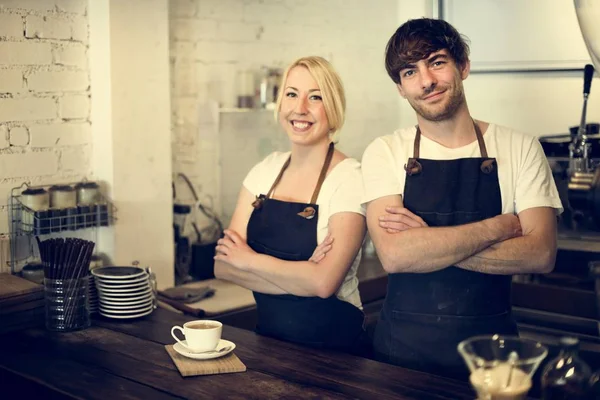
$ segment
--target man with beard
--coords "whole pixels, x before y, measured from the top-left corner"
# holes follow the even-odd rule
[[[386,49],[386,69],[402,97],[408,101],[417,114],[418,125],[378,138],[370,144],[363,155],[362,166],[368,229],[384,269],[389,273],[388,290],[375,333],[374,350],[380,360],[410,368],[458,378],[466,377],[466,368],[457,351],[457,343],[479,334],[519,335],[511,313],[510,293],[512,274],[547,273],[553,269],[556,252],[556,217],[562,208],[548,163],[537,139],[502,126],[472,119],[466,101],[462,83],[470,71],[469,48],[459,33],[446,21],[423,18],[406,22],[391,36]]]

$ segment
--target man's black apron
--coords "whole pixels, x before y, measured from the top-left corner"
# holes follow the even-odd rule
[[[350,350],[357,344],[363,332],[364,315],[362,311],[350,303],[340,300],[334,295],[325,299],[317,297],[303,297],[292,295],[275,295],[253,292],[256,301],[258,314],[257,333],[314,347]],[[247,243],[254,251],[288,261],[305,261],[309,259],[317,246],[317,238],[318,206],[316,202],[319,192],[332,158],[334,147],[331,143],[310,203],[302,203],[282,201],[269,198],[289,164],[290,158],[286,162],[266,196],[261,194],[253,204],[254,208],[249,221],[247,231]]]
[[[383,361],[422,371],[463,379],[468,376],[467,368],[457,351],[457,343],[474,335],[489,334],[518,335],[518,331],[510,311],[511,276],[487,274],[465,270],[455,266],[450,266],[444,269],[429,273],[398,273],[389,275],[386,299],[375,331],[374,350],[377,358]],[[488,158],[484,141],[479,127],[474,123],[482,158],[467,158],[452,160],[433,160],[418,158],[421,133],[418,126],[414,144],[414,157],[409,160],[406,166],[406,180],[403,199],[405,207],[422,218],[430,227],[443,226],[455,226],[483,220],[501,214],[502,207],[497,164],[495,158]]]

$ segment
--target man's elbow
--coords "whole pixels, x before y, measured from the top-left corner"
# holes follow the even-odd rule
[[[555,266],[556,254],[556,248],[552,249],[548,249],[543,252],[538,259],[537,266],[538,273],[546,274],[552,272]]]

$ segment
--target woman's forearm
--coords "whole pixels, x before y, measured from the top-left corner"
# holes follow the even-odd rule
[[[220,279],[226,280],[253,291],[269,294],[289,294],[280,287],[252,272],[239,269],[221,261],[215,260],[215,267],[214,265],[215,276]]]
[[[326,298],[334,294],[342,283],[345,274],[336,273],[334,269],[328,267],[322,263],[318,264],[310,261],[287,261],[263,254],[256,254],[252,260],[251,271],[258,276],[292,294],[307,297],[315,296]]]

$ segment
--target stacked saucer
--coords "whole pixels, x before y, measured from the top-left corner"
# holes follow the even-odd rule
[[[98,305],[99,301],[98,294],[93,277],[88,277],[90,278],[88,282],[88,298],[89,310],[91,314],[99,312],[98,311]]]
[[[90,313],[98,313],[99,309],[99,300],[94,277],[91,275],[88,284],[88,291],[89,305]],[[102,259],[96,255],[93,255],[91,259],[90,266],[90,271],[91,271],[102,266]]]
[[[95,285],[98,292],[99,306],[99,314],[108,318],[123,319],[128,319],[140,317],[151,314],[155,307],[155,296],[149,273],[142,268],[131,266],[124,267],[108,266],[93,269],[91,272],[95,279]]]

